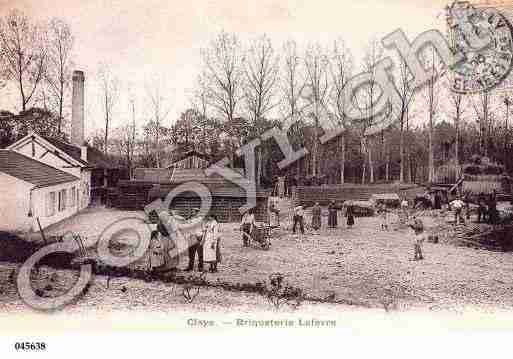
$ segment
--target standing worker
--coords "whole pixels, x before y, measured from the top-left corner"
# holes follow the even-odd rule
[[[243,247],[248,247],[250,242],[251,235],[253,231],[255,223],[255,218],[252,209],[248,209],[244,214],[242,218],[241,225],[242,237],[243,243]]]
[[[164,263],[161,267],[163,271],[169,271],[176,270],[178,263],[178,258],[173,257],[170,252],[176,250],[176,245],[175,241],[176,237],[176,230],[177,232],[176,224],[170,215],[168,211],[164,211],[159,214],[159,218],[157,226],[157,230],[159,234],[163,248],[163,255]]]
[[[293,232],[295,235],[296,231],[296,225],[299,224],[300,230],[303,235],[304,233],[304,212],[303,205],[302,207],[301,205],[294,208],[293,221]]]
[[[402,217],[401,223],[404,224],[408,221],[408,206],[409,208],[408,200],[405,198],[404,197],[400,204]]]
[[[275,200],[271,197],[269,197],[268,204],[269,216],[272,214],[276,215],[277,223],[278,228],[280,225],[280,216],[279,218],[280,211],[276,206]]]
[[[424,241],[424,229],[423,222],[415,217],[414,216],[413,224],[409,226],[413,229],[414,233],[414,256],[413,261],[419,260],[423,260],[424,259],[422,251],[422,244]]]
[[[496,189],[495,191],[495,188],[490,196],[489,205],[488,204],[489,210],[489,223],[492,224],[496,224],[498,221],[497,201]]]
[[[312,227],[319,235],[319,231],[321,227],[321,208],[318,202],[316,202],[313,207],[312,210]]]
[[[439,191],[436,191],[434,197],[434,209],[441,209],[441,197]]]
[[[485,195],[482,191],[479,195],[478,200],[478,217],[477,221],[479,224],[482,220],[485,221],[486,219],[486,214],[487,210]]]
[[[462,215],[462,210],[465,204],[464,202],[459,199],[459,196],[457,196],[455,200],[451,202],[451,207],[454,209],[455,213],[455,223],[456,225],[462,222],[464,222]]]
[[[186,271],[192,271],[194,267],[195,258],[197,253],[198,259],[198,271],[203,271],[203,248],[201,244],[202,239],[203,235],[204,219],[202,218],[199,223],[195,224],[189,236],[189,249],[188,247],[189,262]],[[200,211],[198,208],[194,208],[191,213],[193,213],[191,218],[195,217]]]
[[[164,258],[164,246],[162,241],[160,232],[156,230],[151,233],[149,249],[149,268],[152,274],[154,274],[163,267],[165,263]]]
[[[279,198],[283,198],[285,194],[285,177],[283,176],[279,176],[278,179],[278,194]]]
[[[328,208],[328,227],[331,228],[335,228],[338,226],[337,211],[335,201],[332,200],[329,205]]]
[[[202,242],[203,248],[203,261],[210,264],[209,271],[212,273],[217,272],[217,265],[221,260],[220,250],[219,245],[219,227],[217,221],[213,215],[207,215],[207,221],[205,227],[204,234]]]
[[[354,225],[355,221],[354,217],[353,206],[351,205],[350,204],[347,208],[346,212],[347,220],[347,225],[350,229]]]

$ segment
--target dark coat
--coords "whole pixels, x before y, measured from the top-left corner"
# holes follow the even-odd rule
[[[333,228],[333,227],[337,227],[338,223],[337,216],[337,209],[335,205],[331,203],[328,207],[328,227]]]

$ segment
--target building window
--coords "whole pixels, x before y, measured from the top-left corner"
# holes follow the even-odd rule
[[[73,185],[70,190],[71,191],[70,198],[70,204],[69,202],[70,207],[72,207],[76,206],[76,189]]]
[[[58,209],[60,213],[66,209],[66,189],[62,189],[64,190],[59,191],[59,200]]]
[[[46,216],[49,217],[53,216],[55,214],[56,194],[55,192],[50,192],[46,194],[46,198],[45,203],[46,201]]]

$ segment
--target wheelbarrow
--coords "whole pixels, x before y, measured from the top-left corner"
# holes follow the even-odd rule
[[[249,235],[242,230],[242,235],[248,238],[250,244],[254,244],[258,246],[264,250],[269,250],[271,243],[270,239],[271,237],[271,227],[268,225],[261,225],[259,226],[255,225],[252,231]]]

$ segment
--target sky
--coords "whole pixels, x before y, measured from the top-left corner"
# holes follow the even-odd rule
[[[419,33],[433,28],[444,30],[445,22],[443,8],[449,1],[439,0],[317,0],[251,1],[229,0],[195,0],[181,1],[167,0],[0,0],[0,16],[14,8],[20,9],[32,18],[43,21],[56,16],[62,18],[70,24],[75,38],[74,53],[75,68],[84,71],[86,76],[86,134],[104,126],[102,111],[98,103],[100,95],[96,83],[99,62],[108,62],[121,82],[122,94],[114,115],[113,127],[123,124],[129,117],[128,93],[132,93],[136,100],[136,116],[140,122],[148,115],[147,107],[146,84],[159,80],[169,111],[165,125],[169,125],[178,118],[180,112],[190,106],[191,93],[201,67],[200,49],[206,47],[221,30],[236,33],[244,43],[264,33],[273,41],[275,48],[279,48],[287,39],[295,39],[301,48],[311,41],[328,45],[341,36],[353,53],[357,65],[362,59],[363,49],[373,36],[380,38],[399,28],[403,29],[412,41]],[[15,90],[0,95],[0,107],[11,109],[15,100]]]

